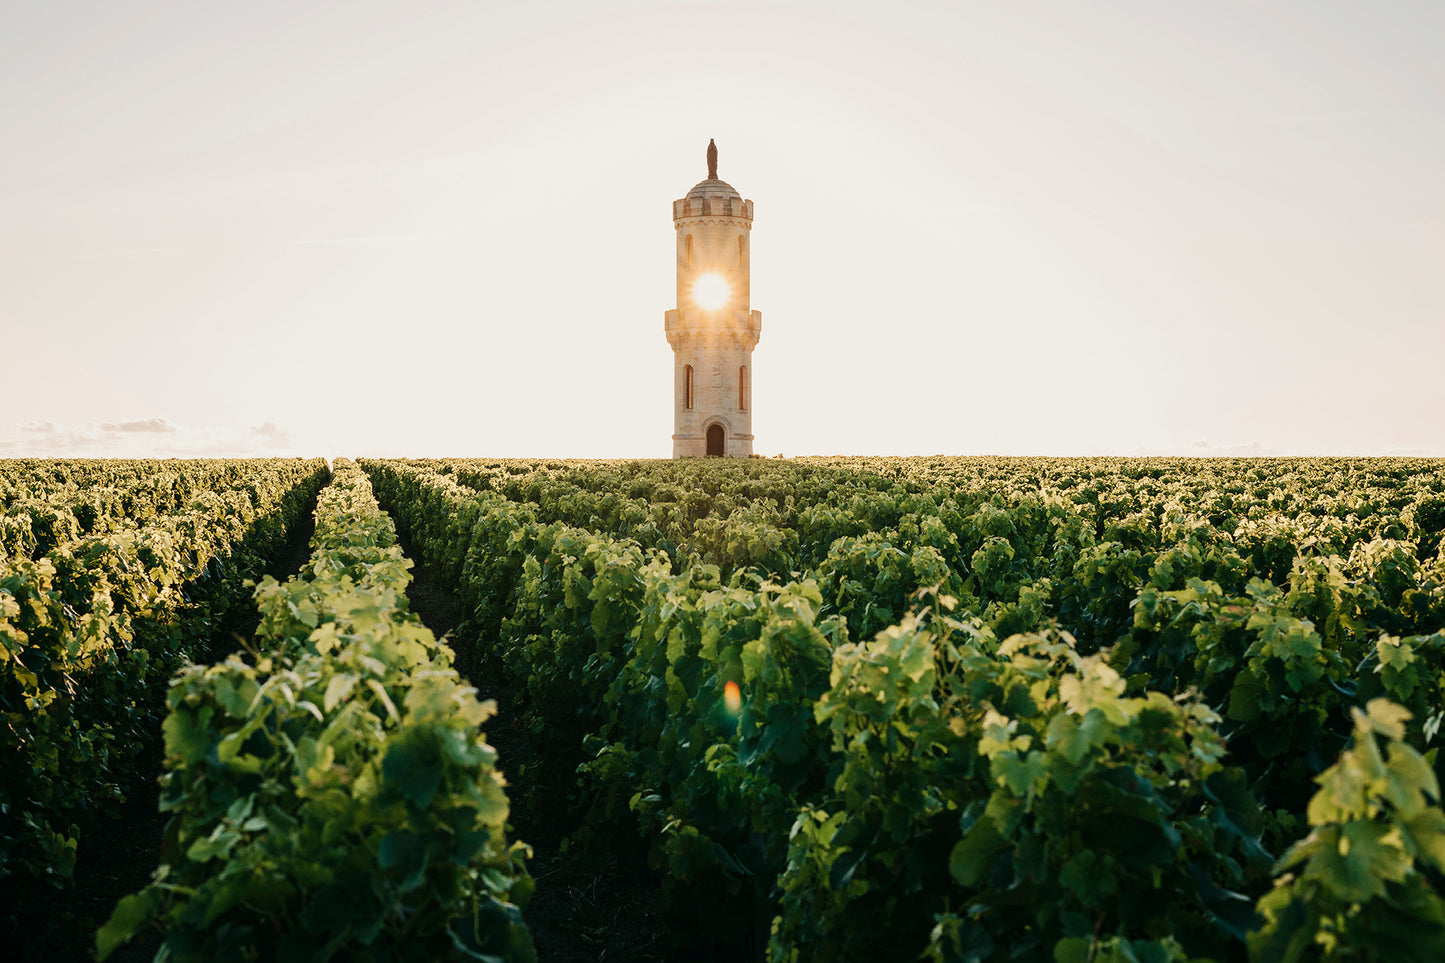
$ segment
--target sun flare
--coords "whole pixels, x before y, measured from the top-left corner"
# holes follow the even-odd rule
[[[693,291],[694,297],[699,306],[706,310],[713,310],[721,307],[728,302],[730,294],[730,286],[727,280],[715,274],[707,274],[698,278],[694,283]]]

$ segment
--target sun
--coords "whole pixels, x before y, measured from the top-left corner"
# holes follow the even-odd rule
[[[724,306],[730,298],[730,286],[727,280],[717,274],[706,274],[701,276],[694,282],[693,291],[694,298],[699,306],[706,310],[713,310]]]

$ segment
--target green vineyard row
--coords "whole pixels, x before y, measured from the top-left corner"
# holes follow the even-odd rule
[[[1435,750],[1445,668],[1440,465],[1428,462],[1174,463],[954,460],[771,465],[449,462],[364,462],[382,502],[422,557],[454,585],[469,619],[459,636],[558,745],[586,744],[576,795],[590,800],[592,825],[643,833],[674,897],[702,921],[733,893],[725,927],[753,920],[774,960],[890,957],[906,946],[937,959],[1092,959],[1289,958],[1328,945],[1391,947],[1380,959],[1434,959],[1445,945]],[[1319,780],[1334,774],[1355,793],[1348,804],[1319,803]],[[1320,840],[1338,834],[1380,845],[1322,855]],[[1389,764],[1362,779],[1358,759],[1383,759],[1374,738],[1386,739]]]
[[[40,463],[44,471],[10,461],[0,466],[7,496],[0,526],[8,539],[0,563],[0,750],[0,885],[17,894],[35,882],[60,888],[68,885],[80,832],[122,795],[122,782],[158,729],[164,685],[187,660],[204,659],[219,630],[247,599],[244,579],[259,576],[330,474],[324,461],[276,460],[231,463],[180,463],[182,468],[158,470],[155,462]],[[19,904],[7,899],[7,916]]]
[[[246,494],[258,505],[268,499],[271,480],[258,472],[259,461],[181,460],[162,462],[143,460],[59,460],[21,459],[0,461],[0,560],[43,557],[67,541],[134,528],[157,517],[188,510],[205,493],[236,492]],[[311,461],[306,471],[314,474],[320,461]],[[292,460],[290,471],[302,462]]]
[[[172,819],[152,886],[122,902],[100,939],[106,951],[143,926],[162,929],[169,958],[527,959],[525,847],[505,840],[507,807],[524,807],[531,822],[576,827],[574,846],[646,847],[680,927],[770,961],[924,958],[935,961],[1436,960],[1445,957],[1445,829],[1437,741],[1445,716],[1445,463],[1419,459],[844,459],[592,462],[463,459],[342,462],[318,509],[313,555],[301,577],[255,590],[263,619],[246,656],[180,670],[170,690],[163,806]],[[0,573],[36,572],[77,545],[160,531],[195,573],[185,585],[238,584],[187,505],[230,477],[219,462],[100,476],[94,464],[0,462]],[[452,670],[453,653],[475,678],[498,687],[542,758],[510,801],[480,727],[491,711]],[[73,639],[89,639],[63,605],[97,579],[84,561],[58,569],[44,590],[0,580],[1,642],[29,654],[24,617],[45,597]],[[408,563],[395,543],[393,524],[462,613],[451,648],[436,640],[407,610]],[[69,835],[36,836],[6,823],[3,844],[59,879]],[[54,703],[126,704],[99,676],[92,696],[56,674]],[[22,691],[34,654],[4,667],[5,694]],[[96,564],[110,598],[136,566]],[[35,727],[48,710],[15,697],[10,718]],[[70,740],[104,741],[83,713],[67,723]],[[83,777],[72,810],[82,812],[105,781]],[[130,652],[127,639],[94,650]]]
[[[143,927],[157,926],[165,935],[161,953],[179,963],[227,959],[421,961],[444,959],[535,960],[520,909],[533,885],[523,866],[524,847],[504,840],[508,803],[494,752],[479,729],[496,707],[479,701],[451,667],[452,653],[408,611],[405,590],[411,578],[390,519],[379,512],[364,474],[338,461],[336,479],[320,496],[312,555],[301,575],[281,585],[268,576],[255,590],[262,616],[250,660],[237,655],[213,666],[190,666],[171,683],[165,727],[166,768],[160,808],[171,815],[159,868],[147,889],[123,899],[97,939],[101,960]]]

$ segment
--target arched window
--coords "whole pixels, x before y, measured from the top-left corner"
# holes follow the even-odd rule
[[[746,365],[739,367],[738,374],[738,410],[747,410],[747,381],[748,371]]]
[[[693,409],[693,367],[685,364],[684,369],[683,406],[685,410],[689,410]]]
[[[685,239],[685,266],[689,268],[693,267],[693,239],[692,235],[687,235]]]
[[[745,268],[745,240],[743,235],[738,235],[738,258],[737,265],[739,269]]]

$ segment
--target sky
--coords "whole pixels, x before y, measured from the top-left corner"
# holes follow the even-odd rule
[[[673,362],[662,319],[675,300],[673,202],[706,176],[706,143],[717,141],[720,176],[753,202],[751,308],[762,311],[762,336],[753,358],[753,428],[757,454],[1286,455],[1445,455],[1445,56],[1445,3],[1179,0],[620,2],[601,0],[90,2],[48,0],[0,10],[0,457],[293,455],[650,458],[671,455]]]

